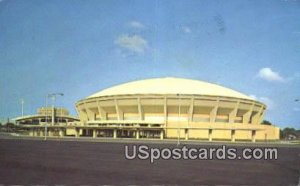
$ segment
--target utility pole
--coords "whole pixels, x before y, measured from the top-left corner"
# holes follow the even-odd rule
[[[177,146],[181,145],[180,144],[180,124],[181,110],[181,101],[180,94],[177,94],[179,102],[178,109],[178,121],[177,134],[178,132],[177,139]]]
[[[23,118],[24,115],[24,99],[22,97],[21,102],[21,112]]]
[[[62,96],[65,94],[61,93],[53,93],[48,95],[52,100],[52,125],[56,124],[55,123],[55,105],[56,97],[58,96]]]
[[[46,117],[45,132],[45,141],[47,137],[47,124],[48,124],[47,120],[48,106],[48,98],[51,98],[52,100],[52,114],[51,125],[53,126],[55,123],[55,101],[57,96],[62,96],[65,94],[61,93],[51,93],[47,95],[46,100]]]

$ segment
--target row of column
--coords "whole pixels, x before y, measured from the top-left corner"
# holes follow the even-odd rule
[[[94,129],[92,131],[92,137],[95,138],[96,138],[98,134],[98,130]],[[140,139],[140,131],[138,128],[135,132],[136,135],[135,136],[136,139]],[[80,137],[80,130],[82,129],[75,129],[75,137],[78,137],[76,138]],[[113,129],[113,137],[115,140],[118,136],[117,135],[117,129]],[[164,132],[162,129],[160,132],[160,139],[164,139]]]
[[[223,109],[232,109],[225,115],[228,115],[228,119],[230,123],[234,123],[241,105],[244,107],[247,106],[247,111],[241,115],[242,119],[242,123],[246,124],[249,123],[256,124],[260,124],[263,118],[264,110],[265,109],[264,105],[256,106],[256,102],[240,103],[240,101],[236,101],[229,103],[231,105],[227,108],[221,106],[229,101],[217,98],[214,103],[207,103],[212,107],[213,107],[209,114],[211,123],[214,123],[217,118],[218,110]],[[97,112],[90,109],[86,102],[82,102],[84,103],[80,105],[78,111],[81,119],[92,121],[96,120],[96,114]],[[180,104],[181,100],[178,96],[178,105],[184,107],[189,107],[187,112],[181,114],[188,114],[188,120],[193,121],[194,110],[194,106],[195,102],[194,97],[189,98],[189,104]],[[124,110],[119,107],[118,99],[113,99],[114,104],[112,104],[115,108],[118,120],[124,120]],[[145,113],[142,108],[149,105],[141,105],[141,97],[137,97],[137,103],[138,115],[140,120],[144,120]],[[98,111],[102,120],[107,120],[107,112],[100,104],[101,101],[96,101],[97,105]],[[160,106],[164,108],[164,114],[165,118],[164,119],[167,123],[168,103],[168,98],[165,96],[164,101]],[[183,97],[182,99],[186,101],[188,99]],[[173,99],[175,98],[170,98]]]
[[[252,142],[256,142],[256,130],[252,130],[251,133],[251,140]],[[235,138],[236,134],[235,135],[236,131],[235,130],[231,130],[231,142],[235,142],[236,136]],[[212,141],[213,140],[212,135],[212,129],[209,129],[208,136],[209,141]]]
[[[252,142],[256,142],[256,130],[252,130],[251,133],[251,140]],[[235,142],[236,137],[235,130],[231,130],[231,141],[234,142]],[[212,129],[209,129],[208,132],[208,139],[209,141],[213,141],[212,134]],[[189,140],[188,129],[185,129],[185,140]],[[98,134],[98,130],[94,129],[93,132],[93,138],[96,138]],[[114,129],[113,132],[113,138],[116,139],[117,137],[117,129]],[[136,139],[140,139],[140,130],[136,130]],[[164,132],[162,129],[160,132],[160,139],[164,139]],[[77,128],[76,130],[76,137],[79,137],[80,133],[81,132]]]
[[[251,133],[251,140],[252,142],[256,142],[256,130],[252,130]],[[235,130],[231,130],[231,142],[235,142],[236,137]],[[209,129],[208,132],[208,139],[210,142],[213,141],[212,134],[212,129]],[[185,140],[189,140],[188,129],[185,129]]]
[[[36,129],[33,129],[29,130],[29,135],[32,136],[45,136],[45,131],[44,129],[40,129],[34,130]],[[49,130],[48,128],[46,136],[52,137],[56,135],[53,134],[56,133],[52,130]],[[58,136],[60,137],[64,137],[65,135],[65,131],[63,129],[59,129],[58,132]]]
[[[35,130],[33,129],[29,131],[29,135],[31,136],[43,136],[45,135],[45,131],[41,129],[42,130]],[[251,140],[252,142],[256,142],[256,130],[252,130],[251,133]],[[236,132],[235,130],[231,130],[231,141],[234,142],[235,142],[236,137]],[[213,140],[212,135],[212,129],[209,129],[208,132],[208,140],[211,141]],[[59,136],[61,137],[65,136],[65,132],[63,129],[59,129]],[[75,129],[75,137],[80,137],[80,130],[82,129]],[[96,138],[98,134],[98,130],[94,129],[92,130],[93,134],[93,138]],[[140,139],[140,131],[139,129],[135,131],[136,135],[135,136],[136,139]],[[52,130],[47,130],[47,136],[54,136],[54,131]],[[188,129],[185,129],[185,140],[189,140]],[[117,137],[117,129],[113,129],[113,138],[116,139]],[[160,139],[164,139],[164,132],[162,129],[160,132]],[[42,132],[42,135],[41,134]]]

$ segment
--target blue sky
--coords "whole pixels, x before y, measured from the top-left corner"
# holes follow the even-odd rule
[[[73,0],[53,0],[49,1],[31,0],[0,0],[0,119],[11,118],[21,114],[21,108],[20,99],[25,99],[24,110],[25,114],[34,114],[37,108],[45,105],[46,94],[53,92],[62,92],[66,95],[57,99],[57,105],[67,107],[74,114],[76,113],[74,108],[75,102],[100,90],[114,85],[130,81],[155,77],[164,77],[168,76],[197,79],[216,83],[239,91],[252,96],[268,105],[266,119],[281,127],[289,126],[300,128],[300,102],[294,102],[300,95],[300,2],[296,0],[257,0],[245,1],[241,0],[215,1],[208,0],[190,1],[143,1]]]

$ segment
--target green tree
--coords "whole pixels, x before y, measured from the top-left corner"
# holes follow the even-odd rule
[[[265,125],[272,125],[272,123],[271,122],[267,120],[263,120],[262,124]]]
[[[298,137],[300,136],[300,132],[299,132],[300,130],[297,130],[293,128],[287,127],[282,130],[281,131],[281,139],[286,139],[290,136],[288,135],[293,135],[297,137]]]

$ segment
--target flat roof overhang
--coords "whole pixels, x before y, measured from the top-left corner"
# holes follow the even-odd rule
[[[17,121],[28,120],[34,119],[47,118],[45,117],[51,118],[51,115],[46,115],[48,116],[44,115],[26,115],[26,116],[14,118],[13,120]],[[79,118],[71,116],[55,116],[56,118],[71,119],[78,121],[79,121]]]

